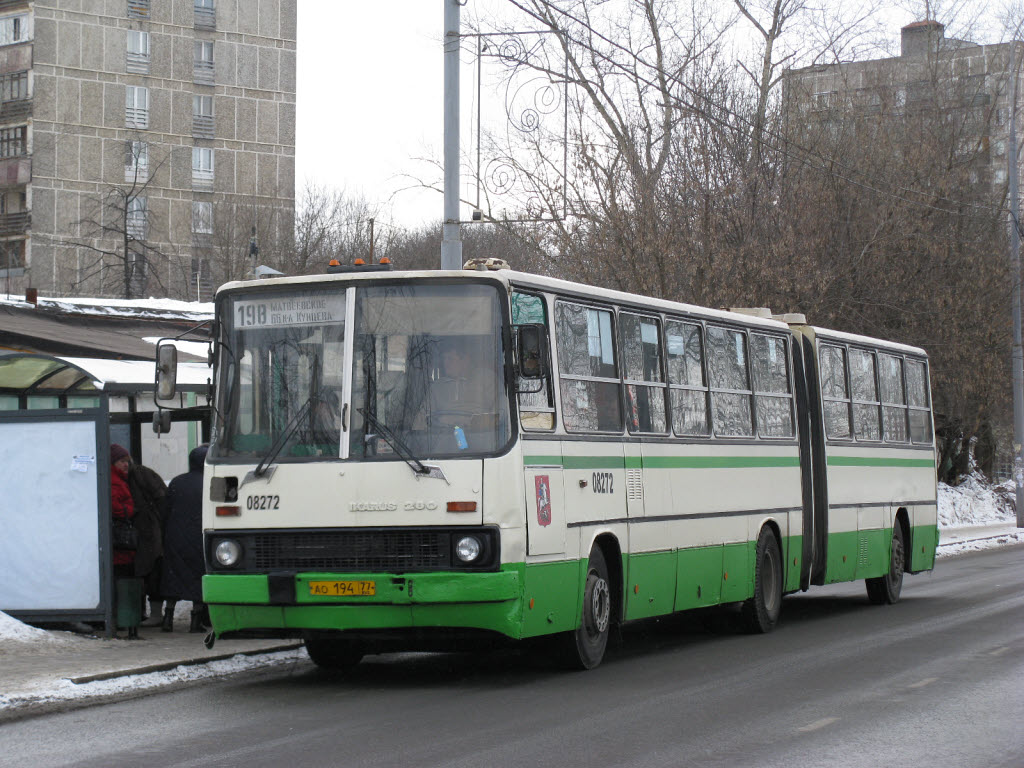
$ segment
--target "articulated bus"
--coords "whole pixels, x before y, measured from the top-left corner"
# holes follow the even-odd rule
[[[214,627],[210,637],[302,637],[315,664],[340,669],[383,651],[465,647],[466,642],[551,636],[551,645],[572,666],[589,669],[601,663],[611,630],[623,622],[718,604],[735,604],[751,632],[768,632],[778,623],[784,595],[819,585],[863,579],[871,603],[896,603],[905,574],[932,569],[937,545],[936,471],[928,360],[920,348],[813,327],[800,315],[714,310],[518,272],[491,260],[461,271],[393,272],[374,269],[226,284],[217,292],[213,342],[216,424],[205,470],[203,592]],[[174,354],[161,344],[162,372],[170,371]]]

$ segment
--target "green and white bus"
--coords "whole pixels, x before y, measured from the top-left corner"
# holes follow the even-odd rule
[[[602,661],[611,629],[622,622],[718,604],[737,603],[751,631],[768,632],[778,621],[784,595],[817,585],[864,579],[872,603],[896,603],[905,574],[932,569],[938,540],[934,441],[927,357],[922,349],[809,326],[799,314],[773,318],[765,311],[719,311],[523,273],[489,262],[461,271],[393,272],[374,269],[226,284],[217,293],[214,335],[216,425],[206,465],[203,522],[207,571],[202,585],[216,637],[302,637],[314,662],[325,667],[351,666],[367,654],[396,650],[453,648],[488,638],[523,639],[546,635],[573,666],[591,669]]]

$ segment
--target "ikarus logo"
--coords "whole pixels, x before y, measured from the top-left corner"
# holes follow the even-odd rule
[[[391,511],[398,511],[398,504],[394,502],[372,502],[354,501],[350,503],[350,511],[356,512]]]

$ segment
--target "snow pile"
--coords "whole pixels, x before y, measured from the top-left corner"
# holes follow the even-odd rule
[[[995,523],[1010,523],[1015,521],[1015,489],[1012,479],[1000,485],[990,485],[980,473],[973,473],[957,486],[950,486],[940,483],[938,497],[938,515],[940,528],[985,525]]]
[[[47,643],[52,645],[57,644],[72,644],[79,639],[71,633],[48,631],[27,625],[20,621],[0,611],[0,654],[8,643],[17,644]]]

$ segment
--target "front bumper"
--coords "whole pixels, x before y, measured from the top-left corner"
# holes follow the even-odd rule
[[[204,600],[209,606],[214,632],[217,636],[244,633],[284,636],[298,634],[303,630],[353,631],[431,628],[471,629],[489,630],[514,638],[520,637],[522,610],[522,581],[520,571],[510,569],[489,573],[436,572],[407,574],[302,572],[253,575],[207,574],[203,579]],[[369,596],[337,597],[311,594],[309,582],[338,580],[375,581],[376,594]]]

